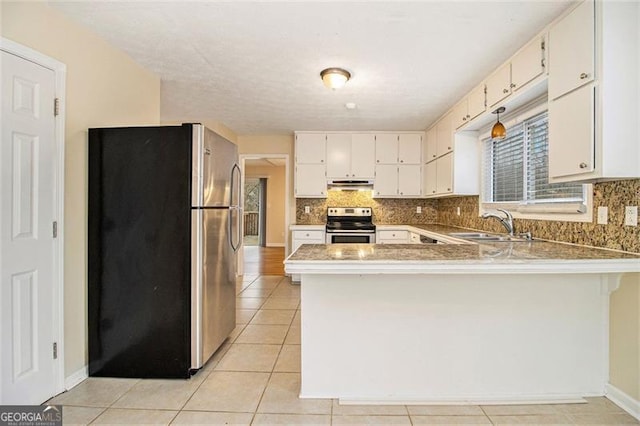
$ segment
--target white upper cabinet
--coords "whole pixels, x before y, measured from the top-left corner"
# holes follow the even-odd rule
[[[483,83],[471,91],[467,97],[468,103],[467,118],[467,122],[475,118],[484,112],[485,112],[487,103],[486,102],[486,95],[485,84]]]
[[[422,156],[422,134],[400,134],[398,137],[398,162],[401,164],[420,164]]]
[[[436,128],[436,138],[437,153],[436,151],[438,157],[445,154],[449,152],[453,149],[453,137],[452,116],[451,112],[445,116],[437,123]]]
[[[437,161],[432,161],[424,166],[423,196],[435,196],[437,193]]]
[[[570,13],[552,27],[549,33],[549,99],[553,100],[577,88],[594,80],[595,76],[595,16],[594,1],[586,0],[578,6]],[[622,38],[622,45],[628,41]],[[619,47],[610,46],[615,49]]]
[[[544,37],[536,37],[531,41],[512,58],[511,63],[511,88],[514,93],[522,88],[528,83],[544,73]]]
[[[412,196],[417,197],[421,196],[421,165],[400,165],[398,168],[398,195],[402,197]]]
[[[507,63],[500,68],[486,79],[486,102],[490,109],[511,94],[511,64]]]
[[[375,146],[376,164],[398,164],[398,134],[383,134],[375,134]]]
[[[432,126],[426,133],[425,137],[424,150],[423,149],[424,155],[423,162],[426,163],[436,159],[437,155],[437,126]]]
[[[466,97],[453,107],[451,115],[452,127],[456,129],[467,123],[468,118],[467,116],[468,114],[468,99]]]
[[[398,194],[398,166],[396,165],[381,164],[376,166],[375,172],[374,191],[374,195],[381,197],[389,196],[396,197]]]
[[[350,178],[352,173],[351,170],[352,146],[351,134],[327,134],[326,145],[326,150],[327,178]]]
[[[374,177],[375,173],[375,136],[372,134],[367,134],[353,133],[351,141],[351,168],[352,178],[363,179],[370,179]]]
[[[479,158],[477,138],[477,132],[458,132],[453,136],[454,146],[452,151],[424,165],[423,182],[423,197],[436,197],[452,195],[477,195],[479,190]]]
[[[450,153],[438,159],[436,163],[436,187],[437,193],[442,195],[449,194],[453,192],[453,166],[454,153]]]
[[[306,197],[311,198],[326,197],[327,184],[326,179],[326,170],[324,164],[297,164],[295,168],[295,197]]]
[[[295,155],[296,163],[301,164],[324,164],[326,159],[326,134],[322,133],[304,133],[302,134],[296,134]]]

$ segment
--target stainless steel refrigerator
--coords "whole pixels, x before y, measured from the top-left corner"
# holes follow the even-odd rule
[[[88,320],[89,376],[157,378],[185,378],[204,365],[235,327],[235,293],[236,253],[242,245],[240,194],[241,179],[236,145],[198,123],[178,126],[108,128],[89,129],[88,156],[89,172],[88,239]]]

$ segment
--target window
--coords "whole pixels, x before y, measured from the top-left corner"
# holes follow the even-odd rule
[[[587,193],[585,185],[572,183],[548,183],[548,113],[545,111],[508,128],[507,137],[501,140],[493,140],[489,138],[483,140],[483,203],[493,205],[485,207],[493,208],[497,204],[508,204],[510,210],[522,212],[563,213],[584,213],[586,209]]]

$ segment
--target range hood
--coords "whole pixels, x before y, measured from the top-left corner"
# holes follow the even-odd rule
[[[328,190],[343,190],[358,191],[373,190],[373,180],[329,180],[327,183]]]

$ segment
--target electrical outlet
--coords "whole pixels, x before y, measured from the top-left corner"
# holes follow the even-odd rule
[[[636,206],[626,206],[625,209],[625,225],[628,226],[637,226],[638,222],[638,207]]]
[[[597,224],[607,225],[608,221],[608,207],[604,206],[600,206],[597,210]]]
[[[461,208],[458,206],[456,210],[457,215],[460,216],[461,214]]]
[[[416,208],[416,212],[417,214],[421,214],[422,213],[422,209],[421,206],[417,206]]]
[[[310,206],[304,206],[304,210],[305,214],[310,214]]]

